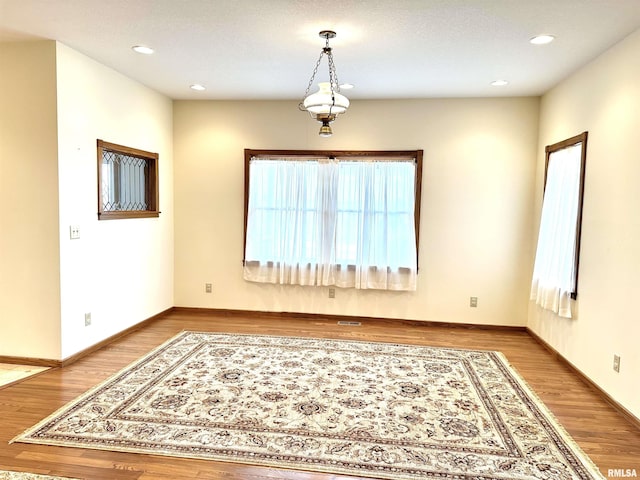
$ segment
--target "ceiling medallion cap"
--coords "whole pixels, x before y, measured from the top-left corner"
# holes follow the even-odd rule
[[[328,30],[324,30],[319,32],[319,36],[322,38],[329,39],[335,38],[336,36],[336,32],[334,31]]]

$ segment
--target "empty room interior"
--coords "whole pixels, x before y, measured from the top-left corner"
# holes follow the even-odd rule
[[[637,0],[604,1],[425,0],[317,2],[290,0],[142,0],[0,0],[0,368],[12,371],[0,389],[0,471],[84,479],[256,479],[456,478],[527,479],[636,477],[640,472],[640,324],[634,298],[640,294],[640,153],[640,5]],[[369,360],[338,365],[332,358],[282,361],[298,373],[327,367],[331,380],[313,377],[306,404],[297,396],[298,440],[279,436],[263,459],[242,446],[213,454],[164,447],[73,444],[72,440],[26,441],[19,435],[71,403],[140,360],[152,361],[165,343],[189,333],[235,339],[227,360],[205,390],[209,418],[215,396],[249,371],[242,365],[263,350],[243,343],[282,340],[282,353],[304,338],[311,353],[323,348],[378,348],[392,356],[409,346],[416,359],[450,350],[495,352],[502,370],[532,401],[584,465],[584,474],[562,472],[550,460],[518,461],[497,464],[496,453],[486,454],[490,425],[506,423],[510,406],[493,416],[489,400],[462,395],[445,408],[433,397],[450,366],[414,373],[398,383],[405,430],[423,422],[430,441],[441,435],[444,446],[432,447],[400,430],[371,448],[362,428],[375,414],[366,389],[333,407],[321,395],[332,381],[347,385]],[[311,425],[320,430],[345,411],[355,426],[337,437],[363,449],[361,464],[342,459],[334,437],[299,432]],[[147,402],[163,415],[197,408],[199,396],[171,384],[177,393]],[[272,422],[305,381],[272,383],[265,405],[280,412],[260,421]],[[575,156],[575,182],[554,187],[556,176],[565,153]],[[536,449],[520,427],[495,438],[512,438],[519,456]],[[401,462],[393,449],[404,434],[424,450]],[[567,249],[554,249],[566,205],[571,204]],[[286,176],[292,195],[278,204],[270,180]],[[384,207],[378,206],[371,166],[386,181]],[[252,370],[277,377],[277,353]],[[132,442],[149,433],[138,424],[129,428]],[[547,272],[563,263],[568,284]],[[326,440],[334,457],[310,453]],[[459,447],[476,433],[483,446]],[[233,418],[249,430],[251,412]],[[315,192],[312,179],[330,178]],[[215,448],[212,434],[200,443]],[[426,405],[444,409],[437,418]],[[451,404],[461,408],[454,424]]]

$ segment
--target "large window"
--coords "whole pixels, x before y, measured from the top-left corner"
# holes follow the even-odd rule
[[[158,154],[97,140],[98,178],[98,215],[100,220],[123,218],[158,217],[160,213],[158,209],[158,175],[157,170]]]
[[[571,318],[571,298],[577,298],[578,275],[586,156],[587,131],[579,135],[546,147],[545,185],[541,218],[531,292],[531,299],[544,308],[552,311],[563,317]]]
[[[244,278],[255,282],[307,285],[331,285],[366,289],[415,290],[416,286],[422,151],[381,152],[267,151],[245,150],[245,243]]]

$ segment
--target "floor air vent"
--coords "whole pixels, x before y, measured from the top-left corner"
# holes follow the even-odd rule
[[[361,326],[361,322],[355,321],[338,321],[337,323],[338,325],[347,326]]]

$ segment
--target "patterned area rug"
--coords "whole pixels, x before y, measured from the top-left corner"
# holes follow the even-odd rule
[[[498,352],[462,350],[367,342],[183,332],[22,434],[13,441],[208,459],[379,478],[402,479],[450,479],[463,480],[600,479],[604,478]]]
[[[73,479],[69,479],[65,477],[61,477],[44,475],[33,474],[29,473],[21,472],[8,471],[0,470],[0,480],[75,480]]]

